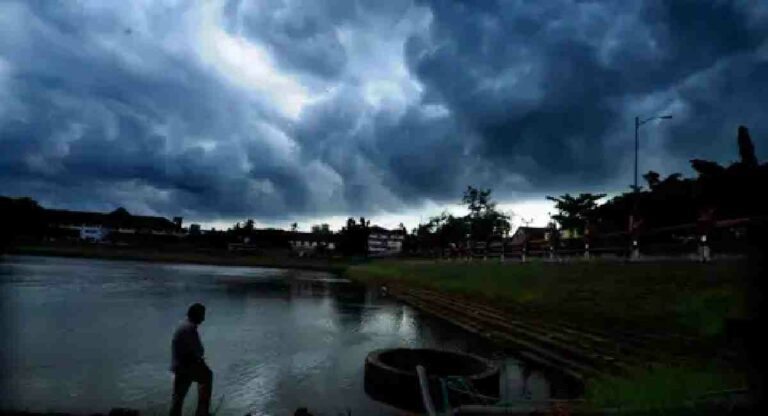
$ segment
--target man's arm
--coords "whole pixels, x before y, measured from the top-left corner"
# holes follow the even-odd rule
[[[203,361],[204,357],[204,348],[200,339],[198,331],[195,328],[192,332],[192,342],[191,340],[192,353],[196,362]]]
[[[202,361],[204,351],[197,332],[194,328],[186,328],[177,332],[174,337],[173,344],[174,355],[176,356],[180,364],[185,365],[193,364]]]

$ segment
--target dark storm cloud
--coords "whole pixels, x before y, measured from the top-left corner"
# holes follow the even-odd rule
[[[428,37],[411,39],[408,49],[409,64],[424,83],[449,105],[462,120],[480,133],[480,151],[488,161],[524,175],[535,187],[560,189],[582,184],[604,183],[622,169],[623,158],[617,157],[615,141],[631,139],[632,102],[654,98],[654,102],[635,111],[651,111],[644,116],[667,110],[676,97],[694,107],[684,114],[676,114],[673,133],[684,132],[687,125],[698,124],[703,132],[721,126],[709,117],[715,114],[728,135],[714,138],[718,150],[732,151],[736,127],[742,120],[765,132],[758,122],[759,105],[741,106],[740,113],[721,105],[723,97],[750,97],[750,85],[761,86],[768,77],[765,71],[765,41],[768,30],[765,8],[753,2],[697,2],[691,1],[647,2],[635,6],[626,2],[562,2],[483,2],[480,8],[469,2],[437,2],[433,3],[434,20]],[[724,82],[737,88],[707,90],[703,103],[687,103],[684,96],[689,78],[718,65],[742,65],[741,71],[720,70],[701,86]],[[672,133],[668,142],[674,155],[684,158],[692,156],[701,144]]]
[[[347,7],[344,1],[319,1],[300,4],[269,2],[258,3],[240,0],[230,0],[227,5],[227,20],[230,31],[238,31],[253,39],[258,39],[278,51],[278,59],[286,68],[311,68],[312,73],[325,78],[337,78],[344,69],[346,54],[335,32],[337,25],[354,17],[356,7]]]
[[[280,159],[256,128],[245,129],[250,119],[278,125],[285,123],[268,108],[261,108],[211,74],[201,65],[184,56],[175,56],[145,41],[131,39],[142,34],[124,32],[125,21],[110,32],[98,36],[102,22],[96,21],[90,31],[77,10],[48,10],[49,1],[38,10],[20,3],[7,6],[8,18],[26,19],[26,23],[3,42],[3,59],[13,72],[3,84],[18,105],[4,113],[0,130],[2,150],[2,181],[6,192],[19,195],[32,194],[46,203],[102,209],[124,204],[139,210],[170,213],[184,210],[198,216],[270,215],[275,210],[306,210],[304,174],[297,166],[278,166]],[[132,67],[119,50],[103,49],[99,42],[106,39],[140,57]],[[260,190],[256,184],[275,183]],[[131,51],[134,42],[140,45]]]
[[[768,81],[768,7],[761,2],[689,1],[433,1],[260,1],[232,0],[203,2],[143,1],[130,3],[78,2],[5,2],[0,7],[0,91],[0,194],[30,195],[47,204],[90,209],[111,209],[120,204],[131,210],[214,220],[255,216],[262,219],[404,210],[428,200],[452,202],[467,184],[489,186],[504,197],[586,189],[615,189],[628,183],[633,117],[672,112],[674,120],[643,129],[643,167],[665,170],[683,170],[687,159],[704,156],[725,162],[735,158],[736,125],[749,125],[760,156],[768,155],[763,140],[768,130],[760,118]]]

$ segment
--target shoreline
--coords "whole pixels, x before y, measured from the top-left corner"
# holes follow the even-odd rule
[[[423,312],[443,319],[519,354],[533,363],[569,377],[583,386],[582,396],[592,408],[603,408],[648,405],[660,411],[670,404],[683,405],[693,397],[748,385],[746,373],[739,360],[739,350],[724,341],[729,318],[746,318],[734,311],[740,306],[743,272],[736,270],[744,264],[701,265],[696,263],[664,264],[575,263],[569,264],[526,263],[513,266],[493,263],[458,264],[403,261],[372,263],[347,270],[348,278],[363,283],[387,286],[393,296]],[[715,300],[728,306],[727,310],[712,309],[713,292]],[[666,387],[671,380],[684,387],[669,393]],[[681,318],[709,316],[690,323]]]
[[[110,260],[139,261],[158,263],[172,263],[223,266],[273,268],[318,271],[341,274],[351,265],[361,263],[357,261],[341,259],[305,259],[296,257],[259,255],[238,255],[223,251],[215,254],[190,252],[170,251],[151,251],[144,249],[139,249],[104,247],[60,247],[52,246],[18,246],[9,248],[0,255],[16,255]]]
[[[310,259],[263,255],[240,255],[224,251],[214,252],[166,251],[95,246],[18,246],[2,254],[215,265],[221,266],[258,267],[323,271],[337,274],[363,285],[388,285],[394,297],[426,314],[441,318],[467,331],[487,338],[502,347],[525,352],[531,362],[565,376],[572,372],[585,390],[589,390],[589,381],[596,381],[600,391],[595,404],[617,399],[613,397],[599,397],[605,394],[623,396],[620,400],[631,402],[638,399],[633,392],[639,390],[654,391],[668,379],[673,378],[693,383],[711,377],[710,370],[670,366],[663,358],[654,364],[662,365],[652,371],[638,372],[638,363],[646,363],[650,352],[676,354],[688,349],[686,340],[671,333],[650,334],[668,339],[657,342],[639,338],[646,334],[627,335],[612,331],[601,333],[605,328],[565,324],[541,315],[535,319],[519,310],[512,310],[514,292],[507,293],[508,299],[497,296],[514,288],[499,286],[488,292],[471,287],[455,287],[456,277],[470,278],[463,273],[453,276],[441,267],[459,265],[401,261],[367,262],[356,259]],[[464,265],[456,270],[470,273],[473,278],[464,283],[480,282],[491,283],[497,280],[529,280],[543,272],[559,273],[576,270],[573,265],[530,265],[522,267],[480,263],[472,265]],[[684,280],[713,279],[711,267],[693,264],[685,267],[700,270]],[[66,413],[22,412],[0,410],[0,416],[70,416]],[[647,277],[636,273],[648,265],[596,265],[600,267],[622,267],[623,274],[631,274],[633,278]],[[600,283],[596,278],[612,270],[594,269],[579,285]],[[532,267],[531,273],[503,275],[510,272]],[[568,284],[561,275],[548,284],[557,281],[564,285]],[[713,385],[713,391],[728,386]],[[693,389],[690,393],[695,395],[703,392]]]

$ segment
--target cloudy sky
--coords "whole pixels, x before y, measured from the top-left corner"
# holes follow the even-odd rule
[[[585,191],[622,192],[632,181],[633,117],[672,114],[674,119],[642,126],[641,170],[690,173],[686,162],[693,157],[728,162],[736,159],[736,128],[740,123],[749,126],[760,157],[768,156],[766,109],[768,94],[768,1],[659,1],[325,0],[21,0],[0,0],[0,195],[33,196],[45,206],[109,211],[120,205],[135,213],[175,216],[208,224],[227,224],[250,217],[265,225],[285,225],[297,220],[303,228],[325,220],[337,226],[347,215],[364,215],[390,227],[403,220],[409,227],[446,207],[454,210],[466,185],[490,187],[505,208],[543,223],[550,208],[542,199],[548,194]]]

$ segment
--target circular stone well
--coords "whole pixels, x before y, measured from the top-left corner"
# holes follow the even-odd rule
[[[432,349],[415,349],[398,348],[378,350],[369,353],[366,359],[364,380],[366,393],[373,399],[407,410],[424,411],[416,367],[421,364],[426,370],[432,400],[437,408],[443,408],[443,394],[439,379],[448,376],[460,376],[480,394],[493,397],[499,397],[500,367],[491,361],[470,354]],[[479,398],[468,395],[454,389],[448,389],[448,400],[452,406],[483,403]]]

